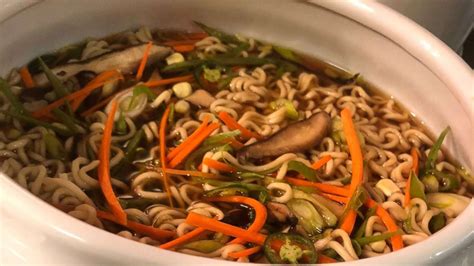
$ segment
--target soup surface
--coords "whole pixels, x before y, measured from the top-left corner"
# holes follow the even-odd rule
[[[161,248],[199,256],[244,262],[295,263],[325,263],[355,260],[393,252],[428,238],[451,222],[469,203],[473,192],[474,180],[467,170],[448,158],[441,148],[444,139],[450,137],[448,125],[436,140],[393,99],[369,89],[359,75],[352,75],[283,47],[223,32],[199,23],[204,32],[187,32],[141,29],[127,31],[100,39],[89,39],[42,56],[11,72],[9,76],[0,80],[0,170],[32,193],[71,216],[125,238]]]

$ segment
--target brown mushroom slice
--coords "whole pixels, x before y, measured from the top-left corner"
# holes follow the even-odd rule
[[[260,141],[245,147],[240,150],[238,154],[238,157],[258,159],[273,156],[278,156],[286,153],[295,152],[302,152],[310,149],[319,144],[320,141],[328,134],[330,127],[330,116],[324,112],[319,112],[306,119],[292,124],[284,128],[266,140]]]
[[[84,61],[69,63],[53,68],[52,71],[60,80],[65,80],[81,72],[85,71],[92,72],[97,74],[109,70],[116,69],[121,71],[122,73],[127,74],[132,73],[137,70],[146,48],[147,44],[139,44],[141,45],[132,46],[125,49],[104,54]],[[162,46],[152,45],[147,62],[148,65],[153,63],[169,55],[172,51],[170,48]],[[45,74],[41,73],[33,77],[35,84],[40,87],[48,86],[49,82]]]
[[[201,90],[197,90],[194,92],[189,96],[185,98],[185,100],[199,107],[209,108],[212,103],[216,100],[210,93],[204,90],[200,89]]]

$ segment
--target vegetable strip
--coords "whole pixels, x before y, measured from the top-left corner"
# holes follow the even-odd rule
[[[335,195],[347,197],[349,195],[349,191],[347,187],[340,187],[332,185],[314,182],[304,180],[295,178],[287,177],[286,178],[286,179],[290,184],[298,186],[313,187],[323,192],[330,193]]]
[[[265,241],[266,235],[261,234],[256,232],[251,232],[247,230],[218,221],[196,213],[190,212],[185,221],[188,224],[198,227],[202,227],[206,229],[211,231],[223,233],[223,234],[239,238],[249,242],[254,243],[259,245],[263,245]]]
[[[99,180],[100,187],[105,198],[111,211],[116,218],[118,223],[123,225],[127,225],[127,216],[120,204],[113,190],[111,182],[110,171],[110,152],[111,140],[115,114],[118,106],[118,102],[114,101],[110,112],[107,117],[105,125],[102,139],[99,151],[98,182]]]
[[[365,204],[370,208],[372,208],[376,205],[376,214],[381,218],[383,222],[387,227],[390,233],[391,232],[397,232],[399,229],[396,223],[385,209],[379,205],[373,200],[372,199],[368,199]],[[391,236],[392,247],[394,251],[401,249],[404,247],[403,241],[401,235],[396,235],[392,237]]]
[[[237,259],[243,257],[247,257],[256,253],[260,251],[261,250],[261,246],[256,246],[251,248],[250,248],[240,251],[229,253],[228,256],[232,258]]]
[[[25,66],[20,69],[19,73],[24,84],[26,88],[30,89],[35,87],[35,84],[30,72],[29,71],[27,66]]]
[[[171,241],[165,243],[159,246],[160,248],[165,249],[170,249],[176,246],[178,246],[183,244],[194,238],[199,236],[205,232],[206,230],[203,228],[199,227]]]
[[[411,180],[412,176],[410,173],[405,189],[405,193],[404,204],[403,202],[404,207],[408,206],[411,200],[411,196],[410,192],[411,186]],[[418,163],[419,165],[418,153],[415,147],[414,146],[411,150],[411,154],[413,162],[412,170],[413,170],[416,175],[418,172]]]
[[[263,204],[256,200],[252,198],[240,196],[227,196],[225,197],[208,198],[207,200],[213,202],[220,202],[237,203],[247,205],[253,208],[255,212],[255,217],[253,223],[249,226],[248,231],[258,233],[263,227],[266,221],[267,217],[267,212],[266,208]],[[230,243],[234,244],[239,243],[243,243],[243,240],[237,238],[230,242]]]
[[[316,170],[320,169],[322,167],[333,158],[329,155],[326,155],[324,156],[320,159],[314,163],[312,164],[312,168]]]
[[[177,52],[185,53],[193,51],[195,47],[194,44],[183,44],[179,45],[173,46],[173,49]]]
[[[339,203],[346,204],[348,202],[348,198],[347,197],[339,196],[327,193],[319,193],[323,196],[328,199],[335,201]]]
[[[137,233],[142,234],[161,241],[168,239],[175,236],[174,232],[153,227],[154,226],[149,226],[129,220],[125,226],[130,229]],[[113,215],[109,213],[103,211],[97,210],[96,212],[98,218],[110,221],[119,224],[121,224],[117,218]]]
[[[33,117],[39,118],[40,117],[49,116],[52,110],[57,108],[69,101],[76,99],[72,104],[77,106],[77,103],[73,103],[76,101],[81,101],[85,99],[91,92],[103,86],[106,82],[119,79],[123,79],[123,77],[118,71],[114,70],[110,70],[102,73],[98,76],[82,89],[74,92],[64,97],[57,100],[45,107],[32,113]]]
[[[203,163],[204,164],[211,168],[222,172],[235,173],[236,171],[237,170],[233,167],[229,165],[216,160],[214,160],[210,158],[204,158]]]
[[[206,173],[198,171],[181,170],[177,169],[170,169],[168,168],[164,170],[162,168],[158,168],[158,170],[163,171],[164,171],[169,174],[178,175],[190,176],[207,178],[212,179],[218,179],[219,177],[219,175],[211,173]]]
[[[136,80],[139,81],[140,81],[143,75],[144,70],[146,66],[150,51],[152,46],[152,42],[150,40],[147,45],[144,51],[144,53],[138,69],[136,75]]]
[[[167,160],[171,160],[178,154],[186,148],[193,139],[194,139],[207,127],[209,119],[209,116],[205,116],[202,123],[201,124],[194,132],[179,145],[174,149],[167,155]]]
[[[185,149],[172,159],[170,163],[170,168],[174,168],[178,165],[193,151],[215,130],[219,127],[219,123],[213,123],[206,127],[198,136],[197,134],[196,138],[191,141],[190,141],[189,145],[185,147]]]
[[[163,171],[161,171],[164,180],[164,184],[168,199],[170,206],[173,207],[173,203],[169,184],[168,176],[166,170],[166,130],[168,118],[170,111],[170,105],[168,105],[164,113],[160,123],[159,134],[159,139],[161,167],[162,167]]]
[[[349,193],[349,198],[353,197],[357,188],[362,183],[363,173],[363,158],[360,144],[358,136],[354,125],[352,120],[352,116],[350,110],[345,107],[341,112],[341,118],[343,126],[343,131],[349,148],[349,152],[351,156],[352,166],[352,176]],[[347,215],[342,219],[341,228],[347,232],[349,236],[350,235],[354,226],[357,216],[355,210],[351,210],[347,212]]]
[[[339,262],[338,261],[330,257],[326,256],[322,254],[320,254],[318,255],[318,259],[317,263],[320,264],[335,263]]]
[[[193,79],[193,75],[184,75],[186,76],[173,77],[173,78],[157,80],[151,80],[142,84],[148,87],[154,87],[172,84],[180,82],[190,81]]]
[[[245,137],[249,139],[251,138],[262,139],[262,136],[261,136],[256,133],[252,132],[246,128],[242,126],[233,118],[226,112],[221,111],[218,116],[224,122],[227,127],[232,130],[240,130],[241,134]]]

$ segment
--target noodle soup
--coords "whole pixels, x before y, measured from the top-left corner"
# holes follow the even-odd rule
[[[75,218],[123,237],[161,248],[199,256],[243,262],[304,263],[351,261],[393,252],[426,239],[451,222],[469,204],[474,184],[472,176],[440,149],[444,139],[450,137],[449,126],[435,139],[394,100],[368,88],[360,75],[352,75],[283,47],[223,32],[199,23],[204,32],[193,33],[142,28],[72,45],[38,58],[12,72],[6,79],[0,80],[2,129],[0,133],[1,170],[30,192]]]

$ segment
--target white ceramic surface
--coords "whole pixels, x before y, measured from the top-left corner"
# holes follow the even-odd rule
[[[429,33],[405,18],[377,3],[361,1],[229,1],[149,1],[145,0],[125,1],[114,0],[84,1],[51,0],[40,2],[19,12],[0,12],[0,75],[4,75],[12,67],[21,65],[33,57],[87,37],[98,37],[128,28],[143,25],[179,28],[192,28],[190,20],[199,20],[227,30],[292,47],[327,60],[355,72],[360,72],[366,78],[400,101],[422,119],[435,133],[439,133],[446,125],[450,125],[453,133],[446,144],[453,154],[472,169],[474,160],[473,125],[473,77],[470,68],[445,45]],[[18,186],[6,176],[0,175],[1,264],[29,263],[86,264],[193,264],[217,264],[222,265],[222,261],[209,260],[157,249],[130,241],[97,229],[74,219],[49,206]],[[352,264],[409,264],[444,263],[447,257],[463,249],[474,240],[474,204],[471,200],[469,207],[451,224],[427,240],[399,251],[381,257],[362,260]],[[3,14],[15,14],[8,18]],[[467,256],[467,263],[472,263]]]

